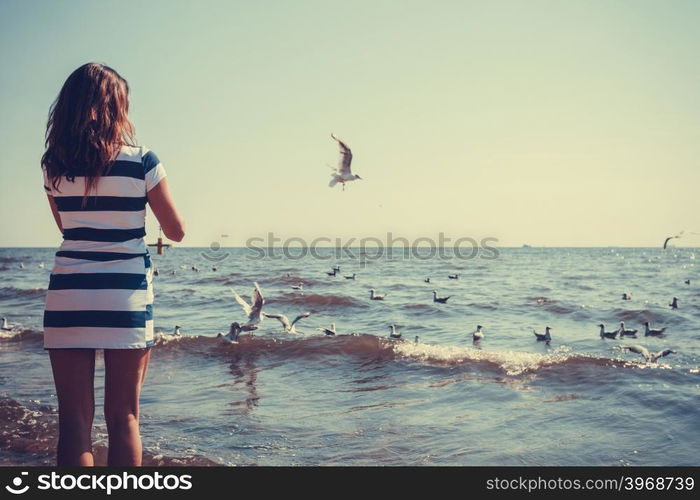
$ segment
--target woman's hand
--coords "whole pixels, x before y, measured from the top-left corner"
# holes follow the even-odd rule
[[[148,202],[162,228],[163,232],[168,239],[178,242],[182,241],[185,235],[185,223],[176,208],[167,183],[167,178],[163,178],[160,182],[147,193]]]

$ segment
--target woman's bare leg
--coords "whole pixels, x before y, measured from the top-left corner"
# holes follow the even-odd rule
[[[94,459],[92,453],[91,433],[94,414],[94,383],[95,349],[50,349],[49,352],[59,405],[59,433],[57,455],[57,466],[94,466]]]
[[[109,437],[108,466],[140,466],[142,462],[142,448],[139,430],[139,396],[145,378],[150,357],[150,348],[144,349],[105,349],[104,353],[105,367],[105,398],[104,409]]]

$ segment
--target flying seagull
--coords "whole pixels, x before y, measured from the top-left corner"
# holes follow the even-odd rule
[[[249,330],[245,327],[257,326],[261,321],[261,314],[264,303],[264,298],[261,290],[257,282],[254,282],[254,289],[251,295],[251,303],[249,304],[231,288],[235,300],[240,304],[249,320],[240,328],[245,331]]]
[[[683,235],[684,231],[681,231],[678,235],[672,236],[667,237],[664,242],[663,247],[664,251],[667,247],[668,243],[671,239],[675,239],[679,238]]]
[[[310,316],[312,312],[306,312],[299,315],[295,317],[291,323],[286,315],[282,314],[269,314],[263,312],[262,315],[269,318],[277,319],[282,325],[286,333],[297,333],[295,327],[296,323],[302,319]]]
[[[621,350],[632,352],[639,354],[644,357],[647,362],[656,362],[657,360],[670,354],[674,354],[677,352],[671,349],[666,349],[653,354],[649,352],[646,348],[640,345],[632,345],[628,346],[621,346]]]
[[[361,180],[361,176],[352,174],[351,170],[352,154],[351,149],[341,140],[332,133],[331,137],[338,142],[340,149],[340,158],[338,167],[333,171],[331,180],[328,187],[333,187],[340,182],[343,187],[343,192],[345,189],[345,183],[358,179]]]

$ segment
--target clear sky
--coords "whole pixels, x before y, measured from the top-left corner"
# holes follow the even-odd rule
[[[131,83],[131,113],[139,143],[155,151],[165,165],[173,193],[189,227],[183,246],[205,246],[226,232],[225,244],[242,245],[247,238],[273,232],[284,238],[383,236],[388,231],[410,238],[433,237],[441,230],[452,237],[497,237],[502,245],[597,246],[655,246],[679,230],[700,232],[700,1],[544,1],[346,1],[75,1],[0,0],[0,246],[54,246],[60,243],[41,186],[40,161],[47,111],[70,71],[88,61],[106,62]],[[326,187],[339,152],[329,133],[339,134],[354,150],[353,168],[364,180],[349,184],[346,192]],[[677,244],[700,245],[700,236],[689,236]],[[151,239],[157,226],[150,215]]]

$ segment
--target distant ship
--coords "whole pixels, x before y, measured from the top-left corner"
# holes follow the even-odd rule
[[[532,248],[531,245],[527,244],[523,244],[522,247],[523,248]]]

